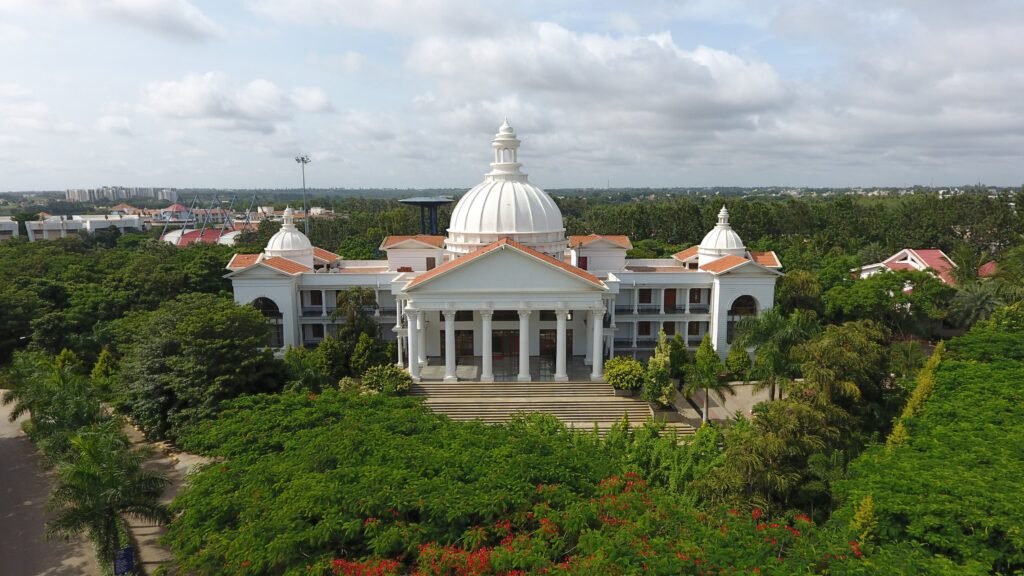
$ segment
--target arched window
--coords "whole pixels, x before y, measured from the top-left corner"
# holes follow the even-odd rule
[[[276,303],[271,299],[264,297],[260,297],[252,301],[251,305],[261,312],[266,317],[270,319],[281,319],[282,315]]]
[[[277,304],[271,299],[264,297],[260,297],[251,302],[251,305],[259,311],[268,320],[271,325],[271,330],[267,344],[270,348],[280,348],[284,346],[283,337],[283,316]]]
[[[743,295],[735,300],[727,313],[727,324],[726,337],[727,343],[731,344],[734,337],[735,323],[744,317],[757,315],[758,312],[756,299],[749,295]]]

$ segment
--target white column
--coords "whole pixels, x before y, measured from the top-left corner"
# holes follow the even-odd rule
[[[444,311],[445,333],[445,372],[444,381],[449,382],[453,382],[457,381],[456,372],[455,335],[455,311],[448,311]]]
[[[427,361],[425,347],[426,349],[426,328],[425,311],[419,311],[417,314],[417,328],[418,330],[417,335],[418,339],[417,348],[418,356],[417,356],[419,364],[426,365]]]
[[[492,342],[492,310],[479,310],[482,323],[481,338],[482,362],[480,380],[484,382],[494,381],[492,363],[493,359]]]
[[[658,290],[658,294],[659,314],[665,314],[664,304],[664,300],[665,288],[661,288]]]
[[[685,295],[684,297],[685,299],[685,313],[688,314],[690,313],[690,290],[693,288],[688,288],[684,291]]]
[[[326,303],[327,299],[326,295],[327,291],[326,289],[322,289],[321,291],[322,313],[322,317],[327,317],[327,307]]]
[[[556,362],[554,379],[557,381],[564,381],[568,380],[566,369],[566,322],[568,310],[556,310],[557,329],[556,330]]]
[[[615,357],[615,339],[616,325],[613,323],[610,327],[612,333],[609,338],[609,351],[608,355],[610,359]]]
[[[591,379],[595,381],[600,381],[603,377],[603,319],[604,309],[591,310],[591,316],[593,327],[592,344],[593,348],[592,352],[593,362],[592,366]]]
[[[634,285],[633,292],[633,313],[634,315],[638,314],[639,292],[640,288]]]
[[[639,327],[639,321],[635,319],[633,323],[632,343],[632,347],[636,349],[637,343],[637,339]]]
[[[588,312],[584,321],[585,329],[583,330],[585,338],[585,346],[584,365],[589,366],[592,364],[592,355],[591,357],[592,349],[592,323],[593,319],[591,314]]]
[[[418,348],[420,343],[418,324],[422,312],[418,311],[407,311],[408,333],[409,371],[414,381],[419,379],[420,368],[419,364],[416,360],[419,354]]]
[[[519,310],[519,366],[518,381],[531,381],[529,361],[530,357],[529,352],[529,345],[530,341],[529,332],[529,324],[530,310]]]
[[[397,344],[396,348],[397,350],[397,364],[395,364],[399,367],[404,367],[404,339],[399,333],[396,338]]]

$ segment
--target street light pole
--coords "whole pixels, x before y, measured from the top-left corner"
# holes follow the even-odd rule
[[[301,165],[302,174],[303,196],[303,210],[305,221],[305,233],[308,238],[309,232],[309,221],[310,219],[306,202],[305,166],[312,161],[308,154],[303,154],[295,157],[295,161]]]

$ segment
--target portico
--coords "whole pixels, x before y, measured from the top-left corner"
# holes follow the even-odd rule
[[[556,381],[568,381],[568,358],[575,355],[587,356],[591,380],[603,379],[603,362],[591,359],[606,357],[604,320],[617,285],[614,276],[603,281],[592,275],[511,240],[503,238],[469,256],[450,261],[437,268],[409,279],[398,277],[393,285],[397,298],[404,302],[406,356],[420,361],[409,366],[411,376],[418,378],[428,356],[442,358],[445,367],[443,380],[457,381],[457,358],[480,356],[478,380],[493,381],[495,360],[516,359],[516,381],[534,380],[531,358],[546,357],[553,361],[554,373],[550,376]],[[516,287],[523,278],[530,278],[539,288]],[[435,349],[426,349],[428,343],[437,345]]]

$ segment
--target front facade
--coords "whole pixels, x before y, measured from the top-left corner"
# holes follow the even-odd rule
[[[749,252],[728,222],[728,213],[723,207],[717,224],[697,246],[663,259],[627,259],[631,241],[623,236],[566,236],[560,211],[549,195],[529,182],[518,161],[519,140],[506,121],[492,142],[494,161],[483,182],[466,193],[454,207],[447,236],[391,236],[380,244],[387,260],[349,261],[312,245],[295,226],[291,209],[284,214],[284,225],[260,254],[236,254],[228,265],[237,303],[259,307],[274,326],[273,347],[311,345],[336,332],[341,319],[333,319],[338,292],[357,286],[372,289],[377,299],[372,312],[382,327],[383,337],[398,342],[396,361],[419,380],[428,365],[443,367],[444,380],[567,380],[569,362],[586,364],[591,379],[602,379],[603,360],[617,354],[649,356],[660,332],[682,335],[690,347],[696,347],[707,333],[720,355],[727,354],[735,320],[771,307],[781,264],[773,252]]]

